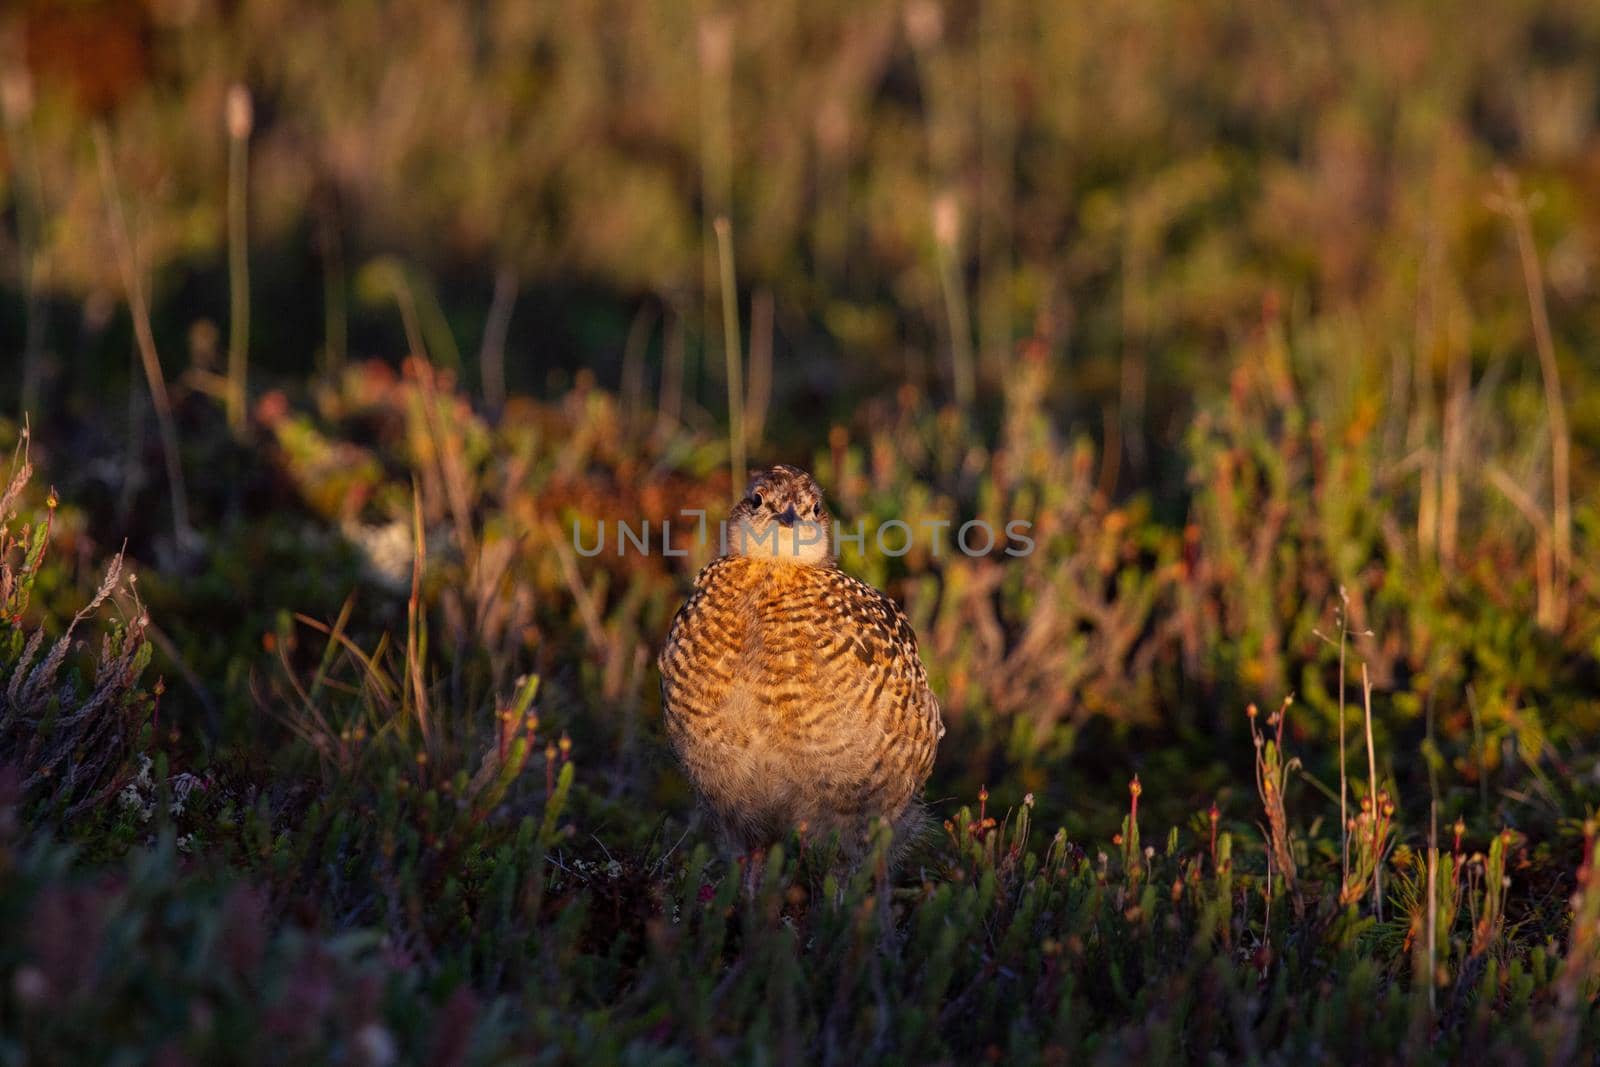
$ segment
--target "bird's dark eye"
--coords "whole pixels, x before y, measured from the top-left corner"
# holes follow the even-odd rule
[[[763,499],[760,493],[752,493],[749,498],[750,503],[757,508],[763,507]]]
[[[823,511],[822,504],[819,502],[814,505],[812,512],[814,518],[821,518]]]

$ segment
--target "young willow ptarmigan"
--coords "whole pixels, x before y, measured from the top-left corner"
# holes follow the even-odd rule
[[[778,465],[756,475],[726,523],[726,553],[708,564],[695,579],[695,591],[675,617],[659,658],[665,723],[671,745],[699,796],[734,842],[756,853],[802,824],[810,835],[837,833],[847,854],[858,854],[880,817],[902,829],[915,815],[911,803],[929,775],[943,727],[910,624],[895,603],[877,589],[840,571],[834,557],[831,520],[818,485],[805,471]]]

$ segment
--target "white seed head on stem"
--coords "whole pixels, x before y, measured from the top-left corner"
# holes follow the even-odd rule
[[[959,240],[961,224],[961,212],[959,203],[954,195],[948,192],[939,195],[934,201],[932,209],[933,232],[936,242],[943,248],[954,248]]]
[[[229,88],[226,101],[226,120],[229,136],[235,140],[242,140],[249,137],[253,127],[253,102],[249,91],[244,85],[236,83]]]
[[[14,121],[19,121],[31,115],[34,104],[33,84],[30,74],[24,69],[9,67],[0,72],[0,108],[6,116]]]
[[[942,37],[944,26],[942,10],[936,0],[914,0],[904,8],[904,23],[907,36],[914,48],[921,50],[937,44]]]

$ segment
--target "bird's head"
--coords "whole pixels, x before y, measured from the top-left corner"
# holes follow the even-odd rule
[[[728,551],[733,554],[785,563],[832,565],[831,519],[821,489],[808,473],[793,466],[778,465],[759,472],[752,478],[744,496],[731,510],[727,525]]]

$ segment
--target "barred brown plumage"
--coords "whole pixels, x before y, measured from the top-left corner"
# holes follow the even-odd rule
[[[805,471],[779,465],[757,474],[729,517],[727,553],[708,564],[695,579],[695,590],[674,619],[659,658],[667,736],[695,791],[735,842],[750,852],[763,848],[803,823],[813,833],[839,832],[846,853],[858,852],[878,819],[886,818],[900,829],[917,816],[912,801],[928,777],[943,729],[937,700],[929,687],[913,630],[895,602],[870,585],[839,571],[831,549],[831,524],[820,488]]]

